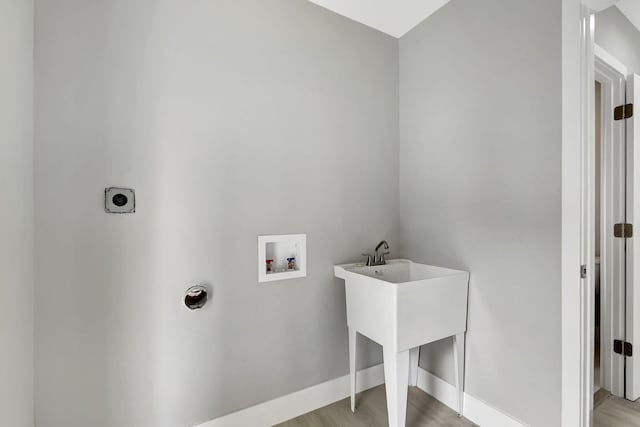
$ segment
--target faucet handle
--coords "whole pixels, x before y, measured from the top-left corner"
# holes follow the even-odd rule
[[[368,266],[371,266],[372,264],[372,255],[367,253],[362,253],[361,255],[365,257],[367,257],[366,264],[364,265]]]
[[[389,255],[390,253],[390,251],[386,251],[381,254],[380,255],[378,262],[383,265],[386,264],[385,255]]]

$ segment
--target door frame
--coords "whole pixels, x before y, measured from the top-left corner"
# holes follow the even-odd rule
[[[601,331],[600,335],[601,351],[601,386],[616,396],[625,397],[624,358],[614,356],[612,345],[614,339],[625,338],[625,289],[624,285],[625,259],[624,241],[613,236],[613,224],[624,221],[626,196],[624,183],[625,175],[625,166],[624,147],[626,143],[624,129],[613,121],[613,111],[615,106],[623,104],[625,99],[625,85],[627,70],[623,64],[599,46],[594,44],[594,77],[601,85],[602,102],[601,153],[601,197],[600,204],[601,220],[600,224],[601,246]]]
[[[594,169],[591,161],[594,154],[593,108],[595,63],[594,58],[594,26],[593,11],[615,4],[616,0],[562,0],[561,6],[562,22],[562,149],[561,162],[562,175],[561,254],[561,345],[562,349],[561,364],[561,426],[566,427],[590,427],[592,423],[593,395],[593,351],[594,299],[595,285],[593,273],[594,259],[593,237],[594,203],[593,173]],[[586,266],[586,277],[582,277],[582,266]]]
[[[593,66],[589,72],[589,64],[593,64],[593,20],[589,8],[579,0],[562,0],[562,170],[561,259],[562,351],[561,422],[563,427],[587,427],[591,426],[593,379],[593,355],[588,351],[591,347],[593,319],[590,315],[593,299],[588,289],[593,289],[593,256],[589,268],[588,253],[589,206],[593,199],[593,185],[590,192],[585,170],[588,166],[589,147],[594,143],[589,124],[593,121],[588,111],[590,94],[589,85],[593,85]],[[586,278],[582,278],[582,265],[587,265]],[[593,244],[590,248],[593,254]]]

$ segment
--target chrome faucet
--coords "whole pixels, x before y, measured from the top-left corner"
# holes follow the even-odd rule
[[[389,247],[388,243],[383,239],[375,248],[373,257],[369,254],[363,253],[362,255],[367,257],[366,266],[371,266],[384,265],[386,264],[385,255],[387,255],[391,252],[388,251]],[[379,253],[380,247],[384,247],[385,252]]]
[[[385,255],[387,255],[391,252],[388,251],[389,247],[388,243],[384,240],[383,240],[376,246],[374,256],[374,265],[384,265],[386,264]],[[379,254],[379,249],[383,246],[386,251]]]

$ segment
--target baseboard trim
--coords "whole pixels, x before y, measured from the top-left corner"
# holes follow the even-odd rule
[[[346,375],[248,408],[195,426],[196,427],[244,427],[248,426],[267,427],[275,425],[323,407],[348,397],[350,393],[349,376]],[[464,397],[464,416],[474,423],[482,427],[527,427],[525,424],[466,393]],[[458,412],[457,394],[454,386],[419,367],[417,387],[452,409]],[[357,383],[358,392],[372,388],[384,383],[383,363],[358,372]]]
[[[319,384],[248,408],[201,424],[195,427],[245,427],[249,426],[256,427],[268,427],[291,419],[344,399],[350,395],[349,374],[342,377]],[[357,388],[358,392],[372,388],[384,383],[384,374],[383,365],[381,364],[357,372]]]
[[[482,401],[467,393],[464,393],[464,417],[476,424],[482,427],[527,427],[524,423],[496,409]],[[419,367],[417,387],[452,409],[458,412],[458,405],[456,388],[452,385],[436,376]]]

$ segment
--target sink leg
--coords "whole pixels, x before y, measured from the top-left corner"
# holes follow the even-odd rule
[[[356,369],[356,352],[357,332],[354,328],[348,327],[349,345],[349,356],[350,376],[351,404],[351,408],[352,412],[355,412],[356,379],[357,372]]]
[[[383,347],[385,383],[388,413],[389,427],[405,427],[406,418],[409,372],[409,350],[398,352]]]
[[[459,408],[458,416],[463,417],[464,393],[464,382],[465,360],[465,334],[461,333],[454,336],[453,338],[455,374],[455,378]]]
[[[410,380],[409,384],[413,387],[417,387],[418,369],[420,351],[420,347],[417,347],[410,350]]]

